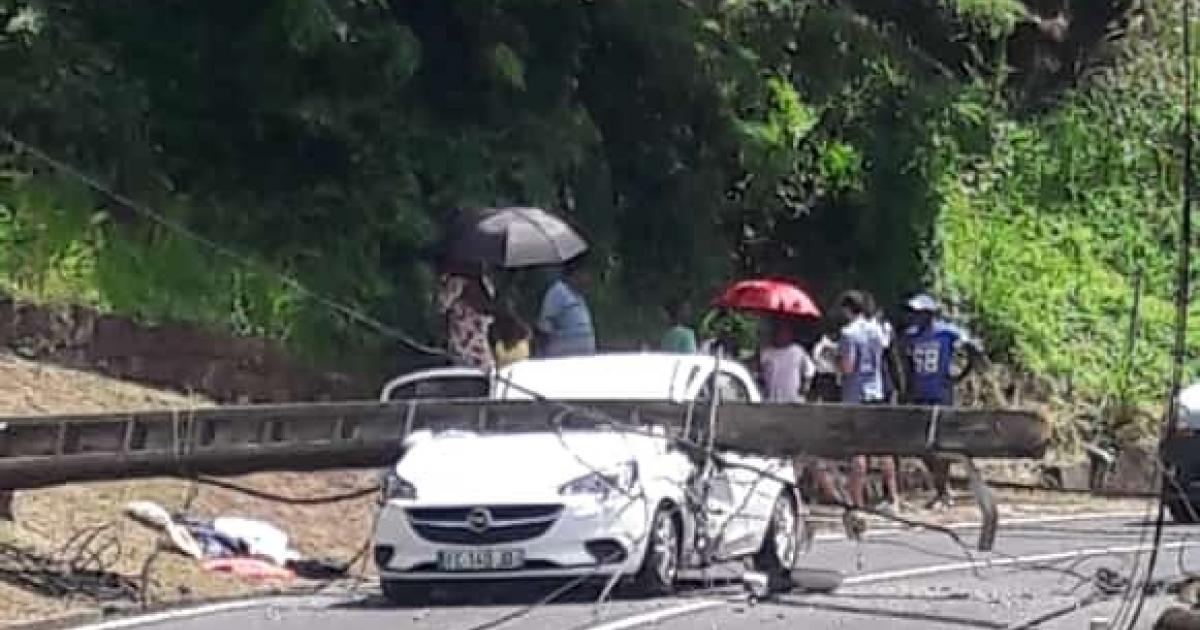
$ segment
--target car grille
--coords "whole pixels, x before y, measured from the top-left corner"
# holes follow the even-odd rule
[[[532,539],[544,534],[556,521],[563,507],[558,504],[532,504],[525,505],[465,506],[426,508],[408,508],[407,513],[411,528],[423,539],[437,543],[473,546],[510,543]],[[487,513],[486,526],[480,526],[478,516],[482,512]]]

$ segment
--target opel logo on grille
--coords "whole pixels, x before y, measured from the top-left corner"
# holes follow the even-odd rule
[[[475,533],[481,534],[487,531],[491,525],[492,517],[490,511],[484,507],[476,507],[467,515],[467,525]]]

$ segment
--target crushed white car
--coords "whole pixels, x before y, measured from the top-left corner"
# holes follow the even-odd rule
[[[403,457],[387,475],[376,529],[374,552],[385,596],[398,604],[411,600],[418,587],[445,581],[589,576],[630,578],[643,593],[670,593],[681,569],[750,556],[758,571],[790,571],[801,548],[803,506],[799,497],[779,481],[796,479],[790,461],[722,451],[723,467],[697,460],[665,438],[637,431],[594,428],[520,433],[420,432],[411,437]],[[710,396],[715,384],[722,400],[761,402],[761,396],[752,378],[740,365],[697,355],[618,354],[524,361],[502,370],[496,378],[468,368],[444,368],[401,377],[384,388],[383,399],[466,397],[527,400],[532,392],[552,400],[690,401]]]

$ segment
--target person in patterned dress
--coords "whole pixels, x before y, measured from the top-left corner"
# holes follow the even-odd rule
[[[488,370],[495,366],[495,362],[489,338],[489,330],[494,320],[491,313],[492,291],[486,277],[482,274],[476,275],[453,272],[445,272],[439,278],[437,304],[439,311],[444,318],[446,328],[447,350],[452,360],[458,364]]]

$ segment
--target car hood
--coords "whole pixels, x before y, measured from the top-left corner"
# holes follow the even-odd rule
[[[397,474],[416,486],[418,502],[450,504],[484,502],[495,503],[545,500],[557,496],[559,486],[596,470],[607,470],[632,460],[641,461],[666,450],[666,440],[638,434],[593,431],[536,433],[479,435],[470,433],[454,433],[435,435],[414,442],[395,468]]]

